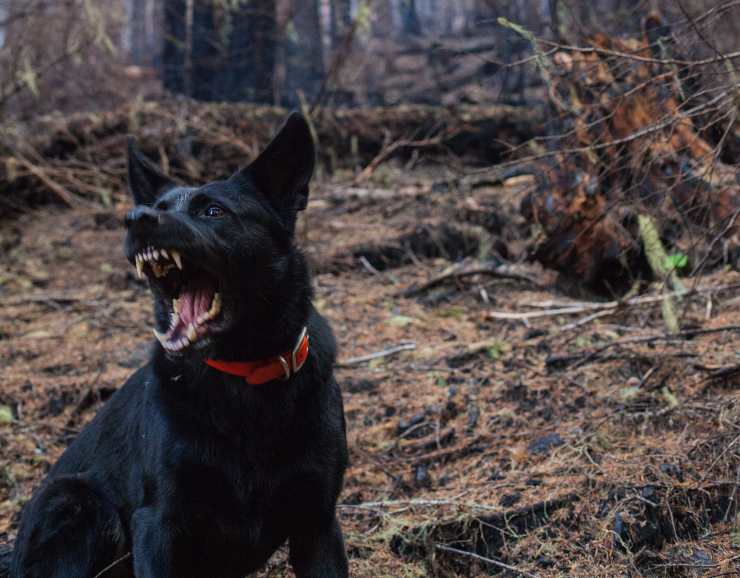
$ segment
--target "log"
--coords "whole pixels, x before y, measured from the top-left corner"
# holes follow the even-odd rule
[[[136,135],[145,153],[161,163],[175,177],[187,182],[200,182],[225,176],[249,162],[282,123],[288,111],[282,108],[244,104],[199,103],[183,100],[162,102],[130,103],[109,112],[44,117],[27,123],[3,125],[0,133],[0,218],[16,208],[53,201],[73,204],[68,192],[98,202],[116,201],[124,189],[126,139],[128,134]],[[463,106],[452,108],[429,106],[400,106],[391,108],[344,109],[318,109],[313,117],[321,158],[330,170],[368,164],[385,147],[396,141],[414,142],[425,138],[435,144],[420,151],[424,154],[456,154],[476,163],[488,164],[500,159],[507,151],[507,145],[518,145],[542,131],[543,111],[506,106]],[[404,146],[397,146],[394,155],[408,153]],[[53,175],[53,184],[38,175]]]

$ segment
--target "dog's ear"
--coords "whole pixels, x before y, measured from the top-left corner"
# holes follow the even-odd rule
[[[128,146],[128,186],[136,205],[152,205],[160,194],[166,190],[175,186],[175,182],[167,176],[139,150],[134,139],[129,137]]]
[[[312,135],[307,120],[299,113],[295,112],[290,115],[281,129],[263,152],[248,166],[237,173],[233,178],[248,178],[266,198],[291,228],[295,221],[297,211],[304,210],[307,205],[309,190],[308,185],[313,173],[315,162],[315,149]]]

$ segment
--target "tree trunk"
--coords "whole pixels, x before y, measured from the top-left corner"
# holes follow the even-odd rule
[[[419,36],[422,34],[421,25],[416,5],[416,0],[402,0],[400,5],[402,28],[404,35]]]
[[[193,98],[206,101],[221,99],[218,80],[221,64],[218,41],[219,37],[215,22],[214,5],[210,0],[196,0],[193,8],[192,27],[192,48],[191,52],[192,68],[192,85],[191,94]]]
[[[310,101],[314,99],[320,91],[324,78],[324,66],[322,34],[318,0],[294,0],[293,19],[293,35],[287,35],[286,55],[287,59],[286,98],[288,104],[294,106],[298,103],[297,92],[302,90]]]
[[[252,66],[254,70],[254,102],[274,104],[274,88],[273,84],[275,64],[275,52],[277,41],[277,20],[275,0],[252,0],[254,6],[249,28],[250,45]]]
[[[332,47],[336,48],[341,46],[345,35],[351,26],[351,4],[350,0],[331,0],[330,9],[331,7],[331,35]]]
[[[372,24],[372,31],[374,36],[381,39],[390,38],[393,33],[393,20],[391,0],[376,0],[372,6],[373,13]]]
[[[147,47],[146,20],[146,16],[147,0],[130,0],[130,6],[128,27],[128,39],[130,50],[130,57],[133,64],[139,65],[148,64],[147,57],[148,52]]]
[[[248,2],[242,2],[230,13],[232,25],[229,40],[227,64],[225,68],[224,91],[226,98],[230,100],[247,100],[264,103],[274,103],[274,78],[277,25],[276,0],[252,0]]]
[[[182,93],[185,87],[186,33],[186,0],[164,0],[164,12],[163,16],[164,32],[161,69],[161,75],[164,87],[168,90],[177,93]]]

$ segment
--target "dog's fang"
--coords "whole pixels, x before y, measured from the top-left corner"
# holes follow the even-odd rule
[[[161,248],[160,253],[163,259],[170,259],[168,252],[166,249],[162,249]]]
[[[178,269],[183,270],[181,256],[178,252],[173,250],[172,253],[172,258],[175,262],[176,266],[177,265]]]
[[[179,314],[179,299],[175,298],[172,301],[173,311],[178,314]]]
[[[143,260],[138,254],[136,257],[136,263],[137,275],[139,279],[144,279],[145,277],[143,270]]]
[[[155,260],[159,260],[159,251],[156,249],[155,248],[152,252],[153,259]]]
[[[156,329],[153,329],[153,332],[158,341],[164,346],[167,342],[167,339],[165,335],[161,333]]]
[[[216,292],[214,295],[211,306],[208,312],[208,318],[212,318],[216,316],[220,312],[221,306],[221,298],[220,293]]]

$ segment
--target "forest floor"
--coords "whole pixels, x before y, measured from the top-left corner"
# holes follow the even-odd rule
[[[492,575],[602,577],[627,576],[740,576],[740,520],[736,503],[740,478],[740,274],[726,269],[685,283],[700,290],[680,302],[683,334],[666,335],[659,299],[608,309],[593,309],[594,298],[578,299],[551,273],[526,264],[513,268],[511,277],[490,273],[453,276],[409,294],[457,262],[470,263],[503,250],[494,237],[501,224],[526,230],[517,206],[528,184],[520,180],[463,191],[439,169],[415,172],[382,167],[364,187],[342,185],[341,178],[318,180],[299,231],[300,241],[314,265],[317,308],[331,321],[341,349],[337,375],[344,392],[351,460],[339,506],[354,578]],[[146,289],[122,254],[124,201],[112,209],[37,210],[0,226],[0,542],[13,541],[19,510],[50,465],[114,390],[146,359],[151,342],[152,315]],[[279,552],[259,577],[290,576],[284,552]],[[396,347],[402,350],[364,362],[355,358]],[[542,314],[508,319],[501,312]]]

